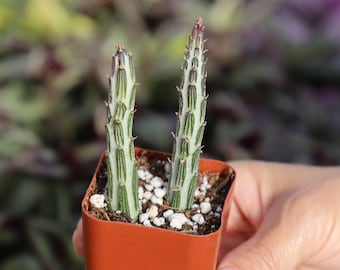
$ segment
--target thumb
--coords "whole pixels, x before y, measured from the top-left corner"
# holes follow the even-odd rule
[[[274,270],[293,270],[297,268],[302,259],[301,248],[305,238],[305,229],[296,221],[296,217],[292,220],[292,212],[287,207],[279,206],[275,207],[273,206],[267,213],[262,223],[255,234],[248,240],[227,254],[221,261],[217,270]]]

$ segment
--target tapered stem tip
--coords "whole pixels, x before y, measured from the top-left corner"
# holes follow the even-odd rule
[[[203,24],[203,20],[202,17],[199,17],[196,21],[196,26],[199,28],[201,28]]]

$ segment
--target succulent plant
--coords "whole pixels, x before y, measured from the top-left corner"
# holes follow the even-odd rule
[[[189,43],[186,50],[182,67],[182,82],[178,88],[179,96],[179,110],[177,114],[177,126],[174,138],[170,183],[168,191],[168,199],[172,207],[184,210],[192,207],[197,178],[198,166],[201,149],[201,144],[205,126],[206,102],[207,104],[206,87],[205,56],[202,21],[200,17],[196,23],[189,38]],[[112,73],[109,79],[110,85],[109,99],[106,103],[107,111],[107,122],[106,126],[107,138],[107,158],[109,210],[114,211],[118,210],[127,214],[134,220],[138,217],[139,211],[137,190],[138,186],[132,129],[136,89],[135,75],[132,60],[132,55],[125,50],[122,46],[118,46],[116,53],[112,59]]]
[[[108,206],[110,210],[119,210],[127,214],[134,220],[138,217],[139,211],[137,190],[138,186],[134,148],[134,139],[132,135],[132,128],[134,111],[136,87],[134,66],[132,60],[132,56],[123,46],[119,45],[115,54],[112,58],[112,73],[109,78],[110,86],[108,101],[106,102],[107,112],[107,121],[106,125],[107,139],[107,160],[108,182],[108,195],[109,199]]]
[[[184,57],[184,62],[181,68],[182,72],[182,80],[180,86],[177,88],[179,93],[179,110],[177,114],[177,122],[176,133],[173,134],[174,140],[172,159],[170,182],[168,193],[168,199],[172,207],[184,210],[192,207],[193,199],[197,181],[198,166],[201,149],[201,144],[205,126],[206,124],[205,120],[207,99],[206,90],[206,79],[207,75],[205,69],[206,64],[203,34],[204,28],[200,17],[196,23],[189,38],[189,42]]]

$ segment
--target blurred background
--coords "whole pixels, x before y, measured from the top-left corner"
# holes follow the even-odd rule
[[[167,151],[171,150],[172,140],[170,132],[175,130],[175,112],[177,108],[177,94],[175,87],[180,81],[180,66],[185,45],[193,24],[198,16],[203,16],[208,42],[208,122],[204,140],[204,155],[224,160],[237,159],[254,159],[324,165],[340,164],[340,0],[139,0],[1,0],[0,5],[0,270],[21,269],[83,269],[83,261],[74,253],[71,242],[71,234],[80,215],[80,202],[100,154],[105,148],[104,126],[105,110],[103,103],[107,95],[107,76],[110,72],[110,60],[117,44],[122,44],[133,53],[139,83],[134,131],[137,146]]]

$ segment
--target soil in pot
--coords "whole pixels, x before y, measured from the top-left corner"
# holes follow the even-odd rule
[[[165,155],[163,160],[157,159],[153,156],[149,157],[147,151],[143,151],[136,156],[138,172],[139,182],[138,192],[140,207],[142,210],[136,223],[141,225],[178,231],[191,234],[200,235],[205,235],[217,231],[221,224],[221,216],[225,199],[235,176],[234,172],[231,168],[223,173],[199,173],[198,178],[194,201],[191,209],[184,211],[180,211],[177,209],[172,209],[166,199],[166,191],[170,169],[169,157]],[[107,200],[107,176],[106,163],[104,159],[96,176],[97,180],[92,192],[88,209],[89,213],[99,219],[106,220],[131,223],[131,219],[126,215],[118,211],[114,212],[108,211],[106,200]]]

